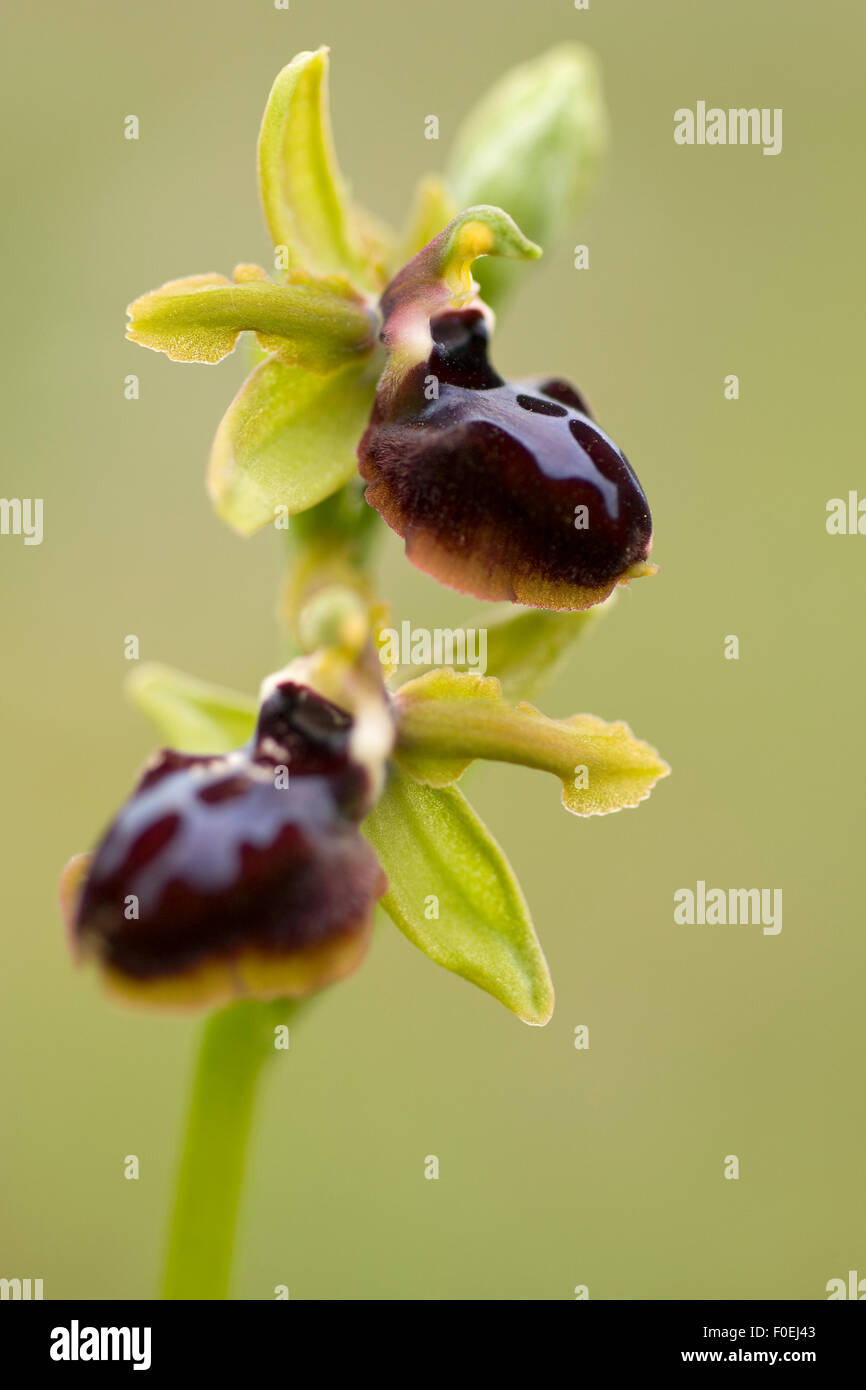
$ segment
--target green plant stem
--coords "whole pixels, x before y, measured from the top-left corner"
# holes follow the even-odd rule
[[[163,1297],[169,1300],[224,1300],[228,1295],[236,1226],[255,1099],[264,1063],[276,1054],[274,1028],[297,1019],[299,1008],[307,1001],[281,1000],[272,1004],[246,999],[214,1013],[205,1024],[194,1080],[169,1241]]]

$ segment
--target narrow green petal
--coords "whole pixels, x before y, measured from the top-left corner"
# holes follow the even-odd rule
[[[155,663],[144,663],[134,669],[126,683],[126,692],[131,703],[155,725],[166,744],[181,751],[192,753],[225,753],[243,745],[253,734],[258,706],[255,699],[222,687],[210,684],[167,666]]]
[[[671,772],[653,747],[635,738],[625,722],[608,723],[592,715],[575,715],[562,720],[550,719],[528,704],[509,705],[503,698],[499,680],[440,669],[408,683],[398,691],[393,702],[398,726],[397,756],[403,767],[430,786],[445,787],[457,780],[476,757],[509,762],[553,773],[563,784],[562,801],[567,810],[579,816],[601,815],[637,805],[649,796],[656,782]]]
[[[364,353],[369,353],[376,343],[377,323],[374,315],[343,280],[318,281],[298,276],[285,285],[275,285],[261,275],[252,278],[250,271],[258,268],[238,267],[236,284],[217,274],[172,281],[134,301],[128,308],[130,319],[126,337],[143,346],[166,353],[173,360],[214,364],[232,352],[242,331],[256,331],[267,351],[276,351],[286,363],[325,373]]]
[[[294,514],[314,506],[347,482],[356,472],[356,446],[367,424],[376,385],[367,364],[351,364],[326,376],[311,374],[271,357],[257,367],[242,386],[218,428],[210,459],[207,487],[219,514],[236,530],[246,536],[275,519],[281,507]]]
[[[390,884],[382,903],[398,927],[430,959],[490,993],[525,1022],[538,1025],[548,1022],[553,1010],[553,990],[545,960],[534,931],[528,907],[508,861],[468,802],[457,789],[434,790],[393,769],[386,791],[362,827],[376,851]]]

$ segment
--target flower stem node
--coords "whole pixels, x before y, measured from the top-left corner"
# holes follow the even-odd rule
[[[369,606],[356,591],[342,586],[332,585],[318,591],[300,612],[297,623],[298,637],[302,647],[307,653],[321,647],[337,647],[349,653],[359,653],[370,637],[371,627]]]

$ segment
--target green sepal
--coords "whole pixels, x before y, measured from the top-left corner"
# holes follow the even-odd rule
[[[207,683],[170,667],[156,663],[143,663],[132,671],[125,684],[126,694],[132,704],[154,724],[166,745],[187,753],[225,753],[240,747],[252,736],[257,718],[257,703],[255,699],[223,687]]]
[[[326,376],[313,375],[272,357],[259,365],[242,386],[219,425],[211,453],[208,474],[208,490],[219,515],[239,533],[246,536],[279,517],[283,508],[288,516],[306,510],[327,498],[357,473],[356,448],[367,423],[374,397],[375,375],[366,363],[348,365]]]
[[[508,762],[553,773],[563,783],[562,802],[566,809],[579,816],[599,815],[638,805],[670,770],[653,747],[635,738],[627,723],[608,723],[592,715],[576,715],[560,720],[552,720],[525,702],[513,706],[504,699],[498,679],[445,670],[433,671],[401,687],[393,699],[398,731],[396,756],[406,771],[433,787],[445,787],[458,780],[476,757]]]
[[[568,42],[506,72],[485,95],[463,121],[452,149],[446,177],[459,203],[489,202],[506,208],[529,236],[552,250],[571,224],[577,209],[592,185],[607,143],[607,122],[598,63],[593,53],[582,45]],[[517,281],[510,267],[486,261],[478,273],[484,300],[497,308]]]
[[[299,53],[277,76],[268,98],[258,139],[258,173],[261,200],[272,243],[289,249],[289,270],[299,267],[317,274],[344,273],[354,282],[371,289],[382,285],[380,234],[367,216],[354,210],[337,164],[331,130],[327,87],[328,49],[323,47],[316,51]]]
[[[493,622],[488,625],[486,674],[499,679],[504,697],[509,700],[534,696],[550,682],[563,664],[570,647],[592,629],[602,614],[615,599],[615,594],[603,604],[584,610],[561,612],[532,609],[519,612],[499,623]]]
[[[400,930],[430,959],[488,992],[525,1022],[543,1026],[552,1015],[554,996],[548,969],[522,891],[502,851],[462,794],[456,789],[434,790],[393,767],[386,789],[362,827],[388,876],[389,888],[381,902]],[[438,916],[428,916],[435,906]]]
[[[514,700],[533,696],[550,683],[560,669],[571,646],[593,628],[598,620],[617,601],[615,592],[603,603],[589,609],[567,612],[528,609],[515,613],[513,605],[504,604],[466,625],[470,630],[482,627],[486,632],[485,675],[499,679],[505,699]],[[394,683],[394,688],[433,669],[432,664],[403,667]],[[450,663],[453,670],[471,671],[472,664],[468,660]]]

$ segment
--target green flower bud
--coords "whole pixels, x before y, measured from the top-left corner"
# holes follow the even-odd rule
[[[370,635],[369,607],[357,592],[340,585],[332,585],[319,590],[300,612],[298,620],[298,635],[303,650],[309,652],[323,646],[340,648],[350,652],[360,652]]]
[[[484,203],[505,208],[529,238],[548,248],[562,235],[594,176],[606,143],[606,121],[599,70],[594,55],[580,44],[560,44],[540,57],[511,70],[489,90],[467,117],[456,137],[447,176],[459,206]],[[487,261],[478,276],[485,301],[496,304],[513,284],[514,268]]]

